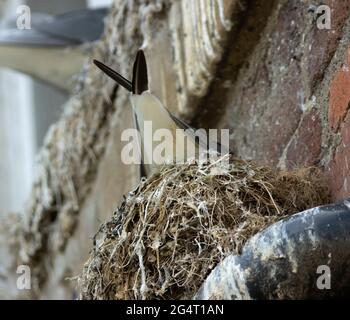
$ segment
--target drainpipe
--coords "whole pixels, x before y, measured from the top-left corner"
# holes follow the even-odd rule
[[[339,203],[313,208],[294,215],[276,223],[251,238],[244,246],[240,255],[231,255],[224,259],[210,274],[193,299],[317,299],[350,297],[350,198]]]

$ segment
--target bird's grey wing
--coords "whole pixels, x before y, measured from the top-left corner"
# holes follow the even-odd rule
[[[107,7],[97,9],[82,9],[55,16],[50,20],[32,21],[32,27],[41,32],[54,37],[78,44],[95,41],[100,38],[104,30],[104,19],[108,11]]]
[[[182,129],[184,130],[189,129],[195,130],[195,128],[194,128],[182,120],[178,118],[174,115],[167,109],[168,112],[173,121]]]
[[[166,109],[168,112],[173,121],[177,124],[178,127],[184,130],[188,130],[186,131],[196,142],[196,143],[205,148],[209,149],[210,146],[214,144],[216,148],[215,152],[222,153],[228,153],[231,151],[227,148],[224,148],[220,142],[216,141],[214,142],[216,143],[211,143],[210,137],[208,133],[204,133],[200,130],[196,129],[177,117],[173,114],[167,109]]]
[[[177,117],[173,114],[167,109],[166,109],[168,112],[173,121],[175,122],[178,127],[184,130],[194,139],[196,143],[202,145],[207,146],[207,142],[208,136],[203,134],[199,131],[196,132],[196,129]],[[196,139],[194,135],[195,131],[197,135],[197,137]]]
[[[143,161],[143,157],[142,142],[137,139],[137,146],[139,155],[140,165],[140,178],[147,177],[147,172]],[[140,130],[136,114],[133,110],[133,116],[134,126],[137,130],[139,134],[140,132]]]
[[[15,45],[34,46],[49,46],[47,47],[54,46],[52,47],[59,46],[61,47],[69,45],[73,43],[63,39],[53,38],[49,36],[34,29],[26,29],[22,30],[18,29],[8,29],[6,30],[0,30],[0,45],[12,45],[17,46]]]

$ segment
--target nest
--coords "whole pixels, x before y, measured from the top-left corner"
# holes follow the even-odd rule
[[[282,171],[240,160],[232,160],[226,170],[222,169],[221,161],[199,165],[192,163],[174,166],[164,166],[160,172],[146,181],[142,181],[136,189],[128,194],[110,221],[102,225],[94,240],[94,247],[79,279],[79,287],[82,299],[191,299],[211,271],[222,259],[231,254],[239,254],[246,241],[255,234],[270,225],[290,215],[324,203],[328,201],[328,193],[317,168],[309,168],[290,172]]]

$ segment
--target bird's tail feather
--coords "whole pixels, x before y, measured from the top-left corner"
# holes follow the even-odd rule
[[[110,77],[115,80],[118,84],[122,86],[129,91],[132,92],[133,87],[131,82],[125,78],[117,72],[104,64],[101,62],[97,60],[93,60],[94,64]]]
[[[145,56],[143,50],[140,49],[137,53],[133,68],[132,89],[133,94],[142,94],[143,92],[148,90],[148,81],[147,66]]]

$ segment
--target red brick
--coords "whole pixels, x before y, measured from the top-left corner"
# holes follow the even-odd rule
[[[298,131],[295,136],[291,142],[287,151],[286,159],[286,163],[287,167],[291,168],[315,164],[319,160],[319,156],[321,151],[322,131],[322,126],[318,110],[314,108],[308,113],[304,116],[299,127]]]
[[[283,2],[278,13],[273,18],[263,39],[264,45],[249,58],[247,66],[241,69],[237,83],[235,94],[232,98],[227,120],[233,132],[232,137],[232,143],[239,156],[276,166],[289,142],[293,138],[287,150],[287,165],[300,166],[317,163],[320,159],[322,128],[319,114],[315,110],[303,116],[303,104],[310,99],[317,81],[323,79],[323,75],[338,46],[342,34],[342,30],[348,16],[350,1],[330,0],[321,3],[330,5],[331,11],[331,30],[322,30],[318,29],[314,20],[311,32],[309,31],[311,15],[306,12],[312,1],[302,1],[292,0]],[[334,97],[332,92],[332,102]]]
[[[349,15],[350,7],[350,2],[347,0],[326,0],[321,3],[327,5],[331,8],[331,29],[329,30],[323,29],[321,30],[317,28],[317,22],[314,20],[312,28],[307,34],[305,43],[306,51],[306,56],[308,67],[308,75],[311,87],[314,87],[317,82],[322,79],[325,70],[332,58],[338,45],[342,32],[343,27]]]
[[[350,97],[350,74],[349,69],[350,63],[350,47],[347,52],[346,59],[343,66],[336,72],[333,79],[330,84],[329,103],[329,113],[328,111],[329,124],[332,130],[337,131],[341,122],[344,118],[346,114],[349,107]]]
[[[302,41],[302,37],[306,26],[306,21],[305,16],[307,12],[307,6],[300,3],[300,0],[290,0],[283,5],[279,11],[274,28],[271,33],[270,56],[268,59],[272,62],[272,66],[283,67],[287,67],[293,58],[298,55],[299,47]]]
[[[272,165],[276,165],[284,150],[297,128],[300,120],[301,113],[301,99],[298,93],[302,90],[301,73],[295,60],[288,68],[288,72],[283,75],[277,75],[274,82],[276,87],[272,93],[271,85],[266,79],[266,73],[261,65],[255,70],[254,85],[242,88],[240,96],[235,98],[234,103],[241,106],[231,114],[234,121],[233,130],[234,134],[232,144],[240,157],[254,159],[261,163]]]
[[[349,112],[342,126],[341,133],[341,142],[336,150],[335,155],[329,166],[328,171],[328,178],[331,191],[332,198],[335,200],[340,200],[345,198],[350,197],[350,132],[350,114]]]
[[[281,75],[277,75],[275,80],[276,90],[270,96],[267,102],[269,107],[265,109],[261,119],[261,135],[256,137],[257,143],[257,150],[259,150],[259,158],[263,159],[265,163],[273,165],[277,164],[285,148],[298,127],[302,113],[301,106],[305,101],[302,97],[303,88],[301,76],[300,67],[297,61],[293,61],[288,67],[288,73]]]

